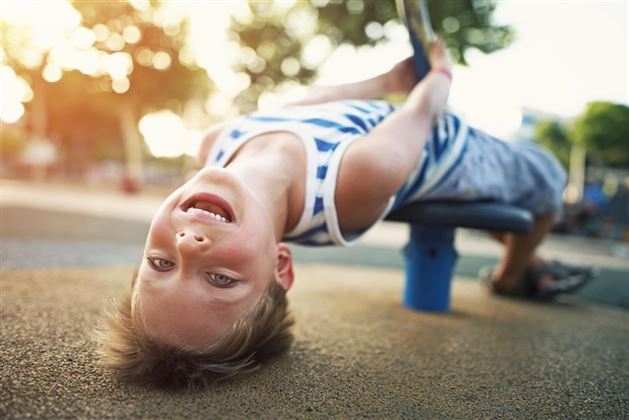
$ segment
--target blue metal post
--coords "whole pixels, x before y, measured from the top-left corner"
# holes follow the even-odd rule
[[[449,310],[450,294],[450,286],[454,268],[457,258],[457,253],[454,247],[454,229],[448,228],[433,228],[412,224],[411,229],[411,237],[404,251],[406,260],[405,265],[406,281],[403,299],[405,305],[412,309],[427,311],[444,312]]]

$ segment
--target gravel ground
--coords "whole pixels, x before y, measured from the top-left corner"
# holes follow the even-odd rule
[[[480,418],[629,418],[629,311],[597,305],[594,301],[620,306],[629,305],[626,260],[602,269],[599,281],[551,306],[492,298],[482,294],[477,283],[460,276],[473,277],[480,266],[496,260],[462,255],[453,287],[452,312],[440,315],[414,312],[403,308],[400,302],[403,277],[401,256],[398,247],[364,246],[341,251],[337,249],[304,250],[296,246],[297,282],[289,294],[297,323],[295,345],[287,355],[245,379],[193,392],[167,392],[118,382],[95,363],[94,346],[89,336],[105,305],[128,287],[133,266],[139,261],[148,224],[145,211],[153,201],[114,196],[87,198],[77,193],[63,195],[55,189],[59,209],[67,207],[69,198],[73,207],[90,205],[93,211],[79,214],[2,205],[0,257],[0,418],[255,418]],[[568,242],[582,254],[590,249],[578,242]],[[17,195],[26,187],[20,184],[13,189]]]
[[[247,378],[194,392],[168,392],[120,383],[95,364],[89,335],[105,303],[128,287],[132,267],[114,268],[70,268],[6,271],[2,273],[0,364],[0,417],[5,418],[108,418],[321,418],[392,417],[415,418],[627,418],[629,414],[629,313],[569,299],[552,306],[486,297],[474,282],[455,281],[452,312],[443,316],[408,311],[400,305],[402,273],[397,270],[348,268],[305,265],[297,266],[298,280],[290,296],[297,323],[295,344],[289,354]]]

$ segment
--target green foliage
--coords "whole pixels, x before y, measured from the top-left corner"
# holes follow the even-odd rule
[[[250,2],[249,6],[254,17],[251,22],[241,22],[232,18],[230,37],[242,45],[241,59],[235,66],[234,70],[247,74],[251,82],[250,86],[241,93],[237,100],[237,106],[242,111],[250,111],[255,110],[258,98],[264,91],[271,91],[282,81],[293,80],[298,82],[311,80],[316,73],[312,70],[300,65],[294,74],[287,75],[282,69],[282,65],[287,59],[300,57],[304,46],[302,40],[286,29],[283,15],[273,11],[271,2]],[[299,13],[303,3],[297,3],[297,8],[293,9],[292,13]]]
[[[589,104],[584,112],[577,118],[570,132],[574,142],[585,145],[588,155],[600,161],[606,166],[615,167],[629,167],[629,106],[607,102],[594,102]]]
[[[465,51],[469,48],[476,48],[488,54],[505,47],[511,42],[513,34],[509,26],[497,26],[492,24],[491,20],[495,7],[495,2],[484,0],[458,0],[454,1],[428,0],[432,28],[444,39],[457,61],[465,64]],[[319,32],[328,36],[336,43],[347,42],[357,46],[364,45],[373,45],[385,39],[387,35],[383,32],[381,36],[370,37],[365,30],[368,24],[375,22],[383,25],[392,20],[399,20],[395,0],[370,1],[366,0],[310,2],[323,5],[317,8],[319,20]]]
[[[326,36],[332,48],[345,42],[355,46],[374,45],[387,39],[386,27],[399,20],[394,0],[327,0],[299,1],[288,11],[269,1],[262,2],[249,0],[252,17],[251,22],[232,21],[231,34],[241,45],[254,51],[256,56],[245,55],[234,69],[245,73],[251,78],[251,85],[241,93],[238,105],[243,112],[255,108],[258,97],[263,91],[272,91],[284,82],[291,80],[306,85],[316,76],[316,69],[308,68],[302,57],[303,48],[315,37],[321,35]],[[458,0],[454,1],[430,0],[429,6],[433,28],[446,42],[455,59],[465,65],[465,51],[472,47],[487,53],[506,47],[514,37],[510,27],[493,25],[491,19],[496,2],[484,0]],[[281,65],[287,58],[300,62],[299,71],[295,74],[286,74]],[[308,21],[314,22],[310,31]]]
[[[567,132],[566,128],[556,121],[546,120],[540,122],[536,125],[534,135],[537,142],[549,150],[555,155],[565,168],[569,167],[570,156],[572,144]]]
[[[555,154],[564,166],[568,167],[572,145],[576,144],[585,145],[589,161],[601,166],[629,168],[629,106],[607,102],[593,102],[582,112],[572,124],[565,126],[556,121],[541,121],[535,128],[535,137],[537,141]]]

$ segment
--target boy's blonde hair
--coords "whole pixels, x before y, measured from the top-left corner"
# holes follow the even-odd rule
[[[285,290],[273,278],[258,302],[251,311],[238,321],[219,339],[202,350],[196,351],[178,348],[161,343],[148,336],[134,307],[136,303],[131,290],[118,300],[117,304],[107,312],[104,321],[95,333],[101,364],[112,369],[119,377],[135,382],[151,384],[164,387],[203,386],[216,381],[246,374],[258,368],[262,362],[287,350],[292,343],[293,339],[290,329],[294,322],[288,311],[288,303]],[[137,275],[133,275],[132,290]]]

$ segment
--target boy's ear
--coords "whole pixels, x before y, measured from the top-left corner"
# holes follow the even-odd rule
[[[274,280],[285,290],[289,290],[293,283],[294,277],[291,251],[288,245],[284,243],[277,243],[277,260],[275,274],[276,279]]]

